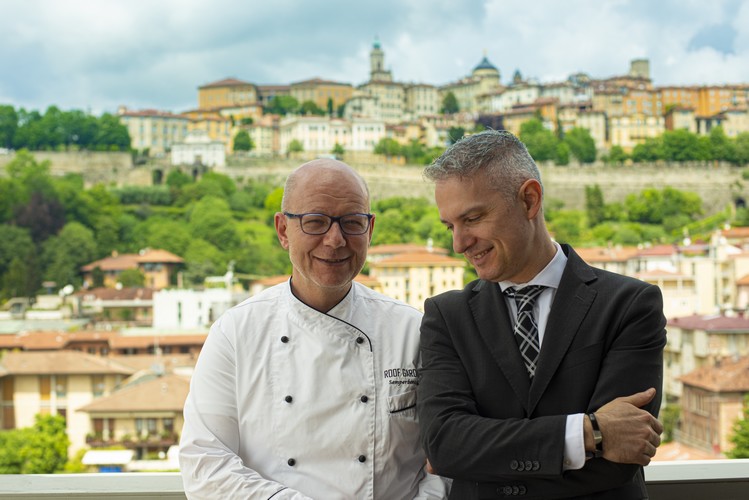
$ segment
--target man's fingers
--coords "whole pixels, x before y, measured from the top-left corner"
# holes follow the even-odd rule
[[[639,408],[649,403],[653,399],[656,394],[656,390],[654,388],[650,388],[645,391],[633,394],[629,396],[617,398],[620,401],[629,403]]]

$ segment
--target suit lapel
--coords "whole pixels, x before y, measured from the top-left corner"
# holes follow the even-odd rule
[[[513,389],[519,400],[527,410],[528,394],[530,382],[516,343],[509,314],[504,298],[500,293],[499,286],[495,283],[480,281],[473,290],[477,293],[468,301],[480,334],[487,348]]]
[[[537,371],[530,389],[529,400],[529,414],[534,410],[566,354],[582,323],[589,311],[597,294],[598,293],[587,285],[595,279],[595,275],[587,264],[585,264],[569,246],[562,245],[569,258],[555,296],[546,325],[543,344],[540,353]]]

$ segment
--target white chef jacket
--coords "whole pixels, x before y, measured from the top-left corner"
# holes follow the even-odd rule
[[[355,282],[346,297],[328,313],[319,312],[295,298],[287,282],[268,289],[227,311],[212,327],[196,365],[184,411],[185,420],[180,445],[180,467],[188,499],[259,499],[288,500],[381,499],[385,500],[447,498],[444,480],[424,472],[425,456],[418,442],[418,426],[415,412],[420,313],[409,306],[375,292]]]

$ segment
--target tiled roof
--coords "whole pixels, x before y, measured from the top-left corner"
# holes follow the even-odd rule
[[[347,83],[343,83],[329,80],[325,80],[320,78],[314,78],[305,80],[292,83],[291,86],[302,85],[310,85],[308,84],[317,85],[331,85],[348,86],[351,84]]]
[[[142,263],[183,263],[184,261],[182,258],[168,251],[161,249],[146,249],[138,254],[136,258],[137,262]]]
[[[668,326],[678,327],[683,329],[694,330],[703,330],[709,332],[726,332],[749,333],[749,318],[737,316],[732,317],[720,315],[708,316],[693,315],[684,317],[674,318],[668,321]]]
[[[103,271],[112,271],[138,268],[138,263],[181,263],[185,261],[178,256],[165,250],[159,249],[146,249],[136,254],[115,254],[93,262],[86,265],[81,268],[84,271],[91,271],[98,266]]]
[[[163,118],[178,119],[187,120],[189,119],[185,116],[167,111],[163,111],[152,109],[146,109],[142,110],[128,110],[121,113],[120,116],[129,117],[146,117]]]
[[[28,351],[39,350],[58,350],[75,343],[95,343],[97,342],[108,343],[110,339],[118,334],[114,332],[85,331],[77,332],[47,331],[34,331],[32,332],[26,332],[15,335],[0,335],[0,349],[19,349]]]
[[[398,254],[388,258],[370,264],[371,268],[380,267],[400,267],[406,265],[412,265],[451,266],[464,267],[467,263],[463,260],[424,251],[419,252],[407,253]]]
[[[39,352],[6,352],[0,359],[0,376],[11,375],[57,375],[90,374],[118,374],[129,375],[136,371],[107,358],[88,354],[76,351],[41,351]]]
[[[637,247],[591,247],[589,248],[575,248],[575,252],[587,263],[617,262],[624,262],[637,255],[638,251]]]
[[[109,301],[138,300],[149,301],[153,299],[154,288],[138,287],[128,287],[120,289],[99,287],[80,291],[74,294],[83,298],[83,300],[96,300]]]
[[[113,349],[138,348],[146,348],[157,344],[174,346],[179,345],[203,345],[208,334],[176,335],[122,335],[111,338],[110,344]]]
[[[427,249],[426,245],[406,243],[402,244],[387,244],[370,247],[368,251],[368,255],[396,254],[405,253],[423,252]],[[446,255],[448,254],[448,250],[440,247],[432,247],[432,252],[437,254]]]
[[[97,399],[91,403],[80,408],[77,410],[91,413],[102,412],[149,412],[170,411],[181,412],[189,390],[189,378],[173,374],[169,374],[144,382],[123,388],[107,396]]]
[[[194,354],[180,354],[168,354],[156,355],[152,354],[132,355],[111,355],[110,358],[120,364],[138,371],[145,370],[152,370],[155,365],[162,365],[166,373],[172,373],[176,368],[187,367],[194,367],[197,361],[197,356]]]
[[[720,359],[712,366],[704,366],[694,370],[680,377],[683,384],[702,388],[714,392],[749,392],[749,356],[744,356],[740,357],[724,357]]]
[[[247,82],[234,78],[228,78],[210,83],[198,87],[199,89],[203,89],[215,87],[224,87],[241,86],[254,85],[251,83]]]

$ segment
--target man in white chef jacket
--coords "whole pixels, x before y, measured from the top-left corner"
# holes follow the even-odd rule
[[[184,411],[185,420],[180,447],[180,467],[188,499],[255,499],[292,500],[379,499],[436,499],[448,496],[443,479],[425,472],[425,456],[418,442],[418,424],[415,414],[420,313],[409,306],[375,292],[352,280],[364,265],[374,226],[374,214],[370,214],[369,193],[364,180],[349,166],[333,159],[321,159],[306,163],[290,174],[285,186],[282,211],[274,216],[279,243],[288,251],[293,268],[291,280],[268,289],[227,311],[212,327],[198,360]]]

